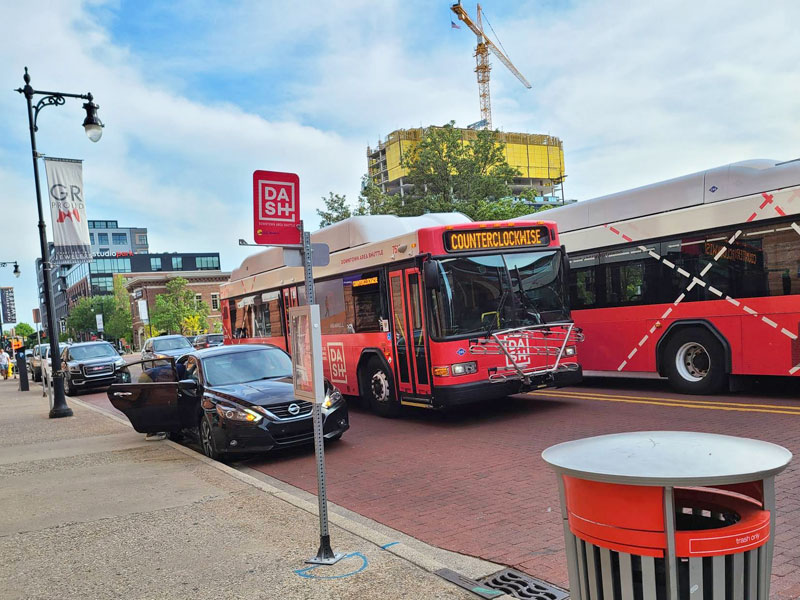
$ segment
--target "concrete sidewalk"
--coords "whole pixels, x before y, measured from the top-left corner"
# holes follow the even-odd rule
[[[350,555],[335,566],[305,570],[304,560],[316,552],[319,530],[315,499],[296,489],[219,464],[172,442],[147,442],[124,421],[74,399],[69,401],[75,417],[49,420],[47,400],[36,386],[26,393],[16,391],[17,381],[0,382],[0,594],[4,600],[19,599],[186,598],[199,599],[418,598],[465,599],[478,597],[432,573],[446,567],[474,579],[501,570],[499,565],[439,550],[346,511],[331,507],[331,534],[334,550]]]

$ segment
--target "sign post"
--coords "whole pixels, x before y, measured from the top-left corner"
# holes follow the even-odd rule
[[[289,309],[290,340],[293,371],[294,393],[296,397],[311,402],[318,484],[318,498],[320,529],[320,544],[316,555],[305,562],[312,564],[333,565],[342,558],[343,554],[334,552],[331,546],[328,520],[322,408],[325,396],[319,307],[315,302],[315,296],[312,265],[323,266],[328,263],[328,249],[311,243],[310,233],[306,232],[300,219],[299,178],[297,174],[268,171],[255,171],[253,175],[254,205],[254,237],[256,244],[294,248],[300,250],[304,272],[307,305]],[[313,256],[315,247],[319,248],[317,259]]]

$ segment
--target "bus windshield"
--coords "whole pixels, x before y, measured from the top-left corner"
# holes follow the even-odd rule
[[[438,290],[431,291],[430,297],[434,336],[440,338],[480,333],[504,329],[564,321],[570,319],[561,265],[561,251],[555,250],[515,254],[500,254],[471,257],[446,258],[439,261],[440,286]]]

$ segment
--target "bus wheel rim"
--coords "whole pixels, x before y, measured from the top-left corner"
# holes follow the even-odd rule
[[[372,375],[371,387],[373,395],[376,401],[385,403],[389,401],[389,392],[388,379],[386,375],[383,371],[378,371]]]
[[[696,342],[687,342],[681,346],[676,354],[675,360],[677,369],[682,378],[688,381],[694,382],[698,382],[704,379],[708,374],[711,362],[709,353],[702,345]]]

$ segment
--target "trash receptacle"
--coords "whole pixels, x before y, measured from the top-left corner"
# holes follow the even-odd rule
[[[548,448],[541,456],[557,471],[565,537],[572,600],[768,600],[775,518],[774,477],[791,461],[792,454],[783,447],[761,441],[722,435],[686,432],[632,432],[575,440]]]

